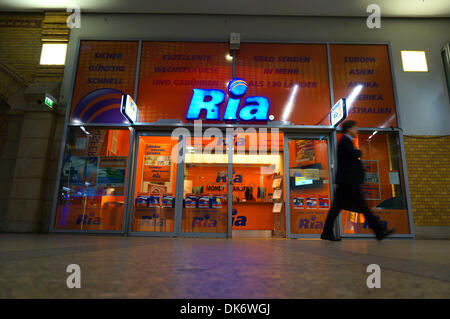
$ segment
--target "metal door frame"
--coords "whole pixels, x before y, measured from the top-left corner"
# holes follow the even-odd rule
[[[330,199],[329,204],[333,203],[334,189],[334,162],[333,149],[331,144],[335,142],[335,131],[331,132],[315,133],[292,133],[294,134],[285,133],[284,140],[284,178],[285,198],[286,238],[291,239],[302,238],[320,238],[320,234],[297,234],[291,233],[291,212],[290,193],[289,172],[289,140],[302,139],[319,139],[323,136],[327,142],[328,160],[329,179]],[[337,231],[339,227],[340,222],[337,218],[334,227],[334,232],[338,235]]]

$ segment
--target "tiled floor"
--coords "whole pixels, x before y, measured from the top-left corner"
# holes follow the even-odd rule
[[[65,235],[0,234],[0,298],[450,298],[450,241],[424,240],[387,240],[380,242],[373,240],[344,240],[340,242],[312,240],[260,239],[219,239],[163,238]],[[66,285],[66,267],[70,264],[78,264],[81,268],[81,289],[68,289]],[[378,264],[381,268],[381,289],[367,289],[366,280],[369,275],[366,271],[368,264]]]

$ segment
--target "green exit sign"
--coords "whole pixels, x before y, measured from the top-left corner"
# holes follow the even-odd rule
[[[52,109],[54,108],[56,100],[50,95],[48,94],[46,94],[44,102],[45,105]]]
[[[53,108],[54,104],[53,100],[49,99],[51,98],[45,97],[45,104],[51,108]]]

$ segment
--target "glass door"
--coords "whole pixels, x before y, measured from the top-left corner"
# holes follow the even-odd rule
[[[229,217],[230,213],[229,208],[229,184],[228,180],[229,172],[229,156],[226,145],[225,138],[217,137],[204,137],[200,138],[192,137],[188,137],[184,146],[185,151],[184,164],[183,197],[182,208],[181,231],[181,236],[216,237],[225,237],[229,236]]]
[[[410,217],[408,212],[403,170],[399,136],[396,132],[368,131],[360,130],[354,141],[356,147],[362,151],[361,161],[364,169],[364,182],[360,186],[362,194],[368,206],[383,226],[387,228],[396,228],[395,237],[410,237],[411,231]],[[369,227],[365,219],[363,214],[344,210],[340,213],[341,225],[341,233],[343,237],[374,237],[373,231]],[[343,134],[337,134],[337,141],[341,139]]]
[[[235,134],[234,139],[233,163],[231,180],[232,184],[232,223],[233,237],[254,237],[258,238],[277,237],[285,237],[285,217],[283,183],[284,161],[283,135],[276,128],[268,132],[261,129],[259,131],[248,129],[246,131]]]
[[[68,132],[57,200],[53,231],[58,232],[114,233],[124,232],[123,213],[127,211],[126,191],[128,180],[128,160],[130,140],[130,130],[124,129],[86,126],[68,127]]]
[[[328,135],[300,136],[286,138],[288,146],[288,154],[285,159],[286,175],[287,176],[285,186],[287,197],[286,205],[288,213],[287,218],[287,236],[291,238],[319,238],[321,233],[331,204],[332,196],[331,192],[330,171],[331,164],[329,156],[331,152]]]
[[[166,235],[168,236],[176,234],[176,209],[175,204],[177,184],[178,138],[172,138],[171,136],[155,135],[151,135],[151,133],[142,133],[137,136],[136,145],[136,152],[134,184],[132,188],[132,193],[133,207],[131,216],[130,231],[132,235],[162,236]]]

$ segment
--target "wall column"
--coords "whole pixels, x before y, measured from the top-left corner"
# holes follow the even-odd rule
[[[2,150],[0,150],[0,232],[7,231],[8,225],[8,205],[12,182],[13,182],[15,168],[23,118],[23,112],[17,111],[12,111],[8,110],[6,116],[7,124],[6,133],[2,146]]]
[[[17,159],[15,164],[8,203],[7,223],[5,231],[12,232],[40,232],[42,223],[43,201],[46,193],[47,163],[54,134],[55,126],[55,116],[52,112],[46,111],[29,111],[24,113],[22,126],[20,132],[20,136],[18,143]]]

